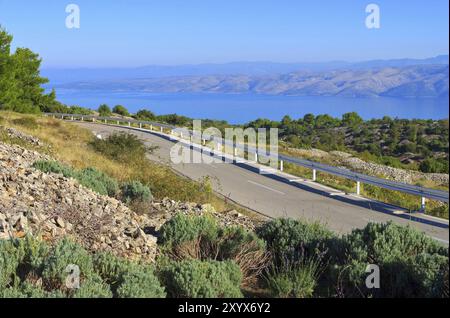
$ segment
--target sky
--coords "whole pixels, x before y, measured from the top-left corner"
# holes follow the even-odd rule
[[[147,65],[168,65],[214,63],[223,63],[237,61],[318,62],[339,60],[354,61],[397,58],[425,58],[449,53],[449,8],[448,0],[381,0],[377,1],[349,0],[171,0],[60,0],[0,0],[0,25],[14,35],[14,47],[29,47],[43,58],[44,67],[70,68],[85,67],[129,67]],[[366,27],[366,6],[373,2],[380,7],[380,29],[370,29]],[[66,27],[66,6],[72,2],[80,7],[80,29],[70,29]]]

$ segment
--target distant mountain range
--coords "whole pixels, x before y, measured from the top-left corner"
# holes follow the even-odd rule
[[[333,96],[366,97],[388,96],[395,97],[421,97],[444,98],[449,96],[449,77],[448,54],[432,58],[419,60],[415,59],[377,60],[355,63],[341,62],[288,64],[263,62],[242,62],[223,64],[211,64],[172,66],[150,66],[126,69],[101,69],[45,70],[41,73],[50,79],[50,87],[80,90],[95,90],[155,93],[203,93],[258,94],[312,96]]]

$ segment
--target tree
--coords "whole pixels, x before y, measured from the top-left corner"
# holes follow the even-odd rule
[[[139,110],[136,115],[136,118],[140,120],[155,120],[156,117],[154,113],[148,110],[144,109],[140,110]]]
[[[350,112],[342,115],[342,121],[343,125],[350,127],[354,127],[363,123],[363,119],[355,112]]]
[[[12,56],[10,51],[12,36],[0,27],[0,109],[6,109],[24,113],[35,113],[40,112],[42,108],[56,106],[51,104],[55,103],[55,96],[54,92],[47,95],[44,94],[44,89],[40,86],[49,80],[40,76],[40,68],[41,60],[37,54],[26,48],[17,48]]]
[[[107,117],[105,116],[110,116],[111,114],[111,110],[109,106],[105,104],[103,104],[99,106],[98,111],[99,115],[102,116]]]
[[[114,105],[113,111],[112,109],[113,113],[114,113],[124,116],[130,116],[129,112],[128,111],[124,106],[120,105],[116,105],[115,107]]]
[[[13,82],[12,63],[10,56],[10,48],[13,37],[0,27],[0,109],[11,109],[13,104],[16,97],[12,88]]]

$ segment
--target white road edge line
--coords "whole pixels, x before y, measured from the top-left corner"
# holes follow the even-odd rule
[[[260,184],[256,182],[250,181],[252,180],[247,180],[248,182],[252,184],[260,187],[274,192],[282,195],[285,195],[285,193],[271,188],[267,186]]]

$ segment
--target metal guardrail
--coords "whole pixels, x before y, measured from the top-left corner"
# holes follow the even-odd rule
[[[331,166],[308,160],[296,158],[284,155],[279,155],[277,159],[314,170],[313,177],[315,181],[315,171],[322,171],[340,177],[352,180],[358,182],[357,191],[359,195],[359,184],[364,183],[387,189],[422,197],[422,207],[425,208],[425,202],[424,198],[427,198],[447,203],[449,203],[449,192],[445,191],[432,189],[419,186],[402,183],[351,171],[347,169]],[[69,117],[73,120],[76,119],[98,121],[123,123],[133,124],[137,124],[141,129],[144,124],[153,127],[159,127],[163,132],[163,129],[177,130],[184,133],[185,131],[189,136],[196,136],[192,131],[169,125],[148,121],[141,121],[132,119],[112,117],[106,117],[90,115],[67,114],[55,113],[45,113],[46,116],[51,116],[64,118]],[[203,136],[204,139],[212,140],[230,145],[231,144],[236,148],[263,156],[266,156],[267,154],[259,152],[258,149],[244,145],[238,145],[230,141],[219,139],[215,136]]]

